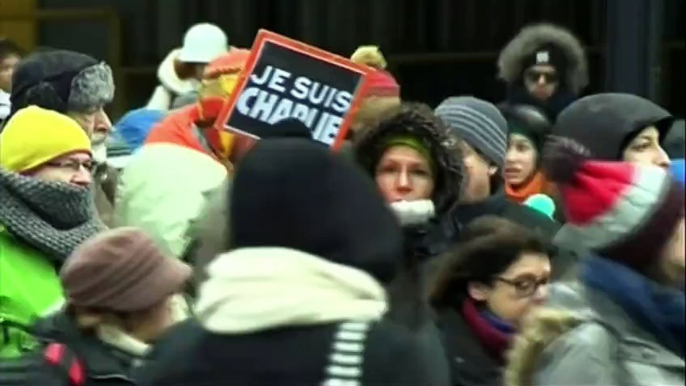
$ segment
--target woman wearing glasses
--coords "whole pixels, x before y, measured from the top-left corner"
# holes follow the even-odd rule
[[[550,255],[547,244],[534,233],[523,227],[500,217],[485,216],[471,222],[461,233],[457,253],[447,255],[431,294],[431,302],[438,316],[438,325],[443,334],[443,343],[451,368],[451,384],[455,386],[500,385],[505,361],[505,353],[510,345],[510,341],[529,312],[544,302],[551,273]]]
[[[502,51],[498,60],[499,77],[508,84],[508,104],[528,104],[543,109],[550,120],[554,122],[559,112],[576,99],[588,83],[588,65],[584,50],[580,42],[572,33],[561,27],[549,24],[538,24],[523,28],[518,35],[512,39]]]

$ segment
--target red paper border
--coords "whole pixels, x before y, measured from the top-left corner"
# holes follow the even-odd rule
[[[353,96],[349,112],[346,119],[341,123],[338,134],[332,146],[332,150],[338,150],[345,139],[352,123],[352,119],[359,108],[365,93],[369,86],[367,75],[374,70],[366,66],[354,63],[348,59],[321,49],[261,28],[257,34],[244,70],[241,73],[235,89],[228,100],[224,105],[216,121],[222,130],[226,130],[225,125],[237,101],[239,95],[243,92],[248,80],[248,75],[252,73],[263,48],[267,42],[285,47],[300,53],[361,74],[364,78]]]

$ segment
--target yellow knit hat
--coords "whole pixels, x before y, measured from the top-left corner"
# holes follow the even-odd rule
[[[0,167],[13,172],[22,173],[33,169],[64,155],[77,152],[91,152],[91,145],[89,137],[76,121],[65,115],[35,106],[30,106],[18,111],[7,123],[0,135]]]

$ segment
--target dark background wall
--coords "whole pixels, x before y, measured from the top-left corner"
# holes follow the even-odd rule
[[[82,51],[110,61],[117,72],[119,98],[114,109],[118,113],[144,104],[154,88],[156,66],[169,50],[181,44],[184,31],[195,22],[208,21],[220,25],[227,33],[232,45],[249,47],[258,28],[266,28],[346,56],[361,44],[379,44],[390,63],[391,70],[402,83],[404,98],[435,104],[450,94],[471,94],[497,102],[504,97],[504,88],[495,78],[495,62],[499,51],[520,28],[529,23],[543,21],[558,23],[573,30],[588,48],[592,83],[587,92],[603,91],[605,85],[606,0],[280,0],[38,0],[38,8],[45,11],[83,9],[109,9],[108,16],[64,20],[48,19],[40,21],[37,35],[39,45],[67,48]],[[661,88],[659,102],[683,115],[684,97],[684,69],[683,0],[664,0],[663,42],[660,66]]]

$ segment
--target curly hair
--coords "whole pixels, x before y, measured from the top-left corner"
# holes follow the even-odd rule
[[[567,70],[566,85],[572,93],[579,94],[583,88],[587,86],[589,81],[587,57],[579,40],[568,30],[562,27],[546,23],[541,23],[528,26],[522,29],[501,51],[498,61],[498,77],[508,83],[512,84],[519,81],[524,70],[524,60],[535,53],[537,49],[545,45],[551,45],[557,47],[565,56],[567,63]]]

